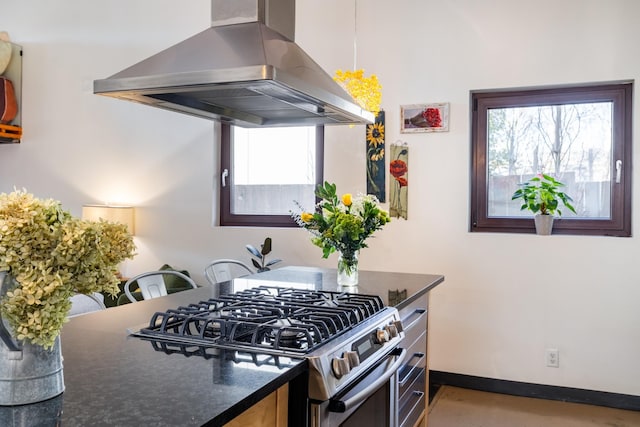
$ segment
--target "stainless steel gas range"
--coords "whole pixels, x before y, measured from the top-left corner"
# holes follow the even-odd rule
[[[396,390],[397,372],[404,360],[406,352],[397,346],[405,336],[397,309],[384,306],[381,297],[350,292],[327,291],[263,285],[153,314],[148,326],[132,334],[151,341],[156,349],[169,353],[180,352],[186,355],[198,354],[207,357],[208,349],[228,350],[257,355],[270,355],[277,361],[278,357],[307,359],[309,368],[307,406],[307,421],[312,427],[363,425],[396,426],[398,422]]]

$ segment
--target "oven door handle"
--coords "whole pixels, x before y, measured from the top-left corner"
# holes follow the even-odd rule
[[[397,356],[397,360],[377,379],[365,388],[353,396],[346,400],[330,400],[328,410],[332,412],[336,412],[340,413],[345,412],[356,406],[365,400],[377,390],[381,386],[387,382],[397,371],[404,362],[408,350],[401,348],[396,348],[390,352],[390,356]]]

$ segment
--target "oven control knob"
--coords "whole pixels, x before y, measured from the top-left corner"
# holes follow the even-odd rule
[[[348,351],[342,356],[344,357],[348,360],[350,368],[354,368],[360,365],[360,361],[358,353],[355,351]]]
[[[389,333],[384,329],[378,329],[376,332],[376,342],[379,344],[383,344],[389,341],[390,337],[389,338]]]
[[[334,375],[338,380],[349,373],[351,369],[347,358],[334,358],[331,363],[332,365],[332,370]]]
[[[388,333],[391,338],[394,338],[398,336],[398,331],[397,327],[393,324],[392,324],[385,326],[385,329]]]

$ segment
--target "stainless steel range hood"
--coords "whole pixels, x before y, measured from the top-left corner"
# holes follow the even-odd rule
[[[372,123],[375,115],[363,109],[316,63],[293,41],[295,28],[295,0],[212,0],[212,27],[108,78],[94,81],[94,93],[140,103],[245,127],[356,124]]]

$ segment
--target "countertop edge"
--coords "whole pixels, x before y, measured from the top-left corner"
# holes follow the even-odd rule
[[[210,421],[203,425],[203,427],[208,427],[221,426],[232,421],[234,419],[279,388],[288,383],[298,376],[304,373],[308,370],[308,364],[306,358],[297,365],[256,391],[221,413]]]
[[[429,292],[442,283],[443,283],[445,278],[444,275],[436,275],[437,279],[428,284],[423,288],[409,296],[407,298],[396,305],[396,309],[400,309],[408,305],[419,298],[425,294]]]

